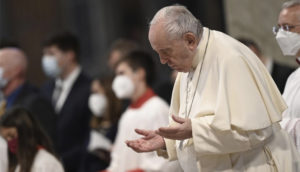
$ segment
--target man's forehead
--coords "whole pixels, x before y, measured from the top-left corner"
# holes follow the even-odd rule
[[[300,5],[297,5],[295,6],[283,9],[280,13],[278,21],[279,24],[290,24],[299,23],[300,21]]]
[[[167,34],[163,29],[159,28],[154,28],[154,30],[149,31],[149,40],[151,45],[153,49],[158,50],[163,50],[170,49],[171,47],[172,41],[169,40],[168,38],[169,38]]]

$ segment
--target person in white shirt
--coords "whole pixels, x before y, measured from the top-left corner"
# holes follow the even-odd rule
[[[64,172],[62,165],[58,160],[53,154],[52,144],[49,139],[41,128],[40,125],[31,113],[27,109],[20,107],[15,107],[6,111],[0,119],[0,131],[1,135],[6,141],[8,146],[9,158],[9,172]]]
[[[273,28],[274,34],[276,35],[276,39],[282,51],[284,56],[296,57],[296,61],[300,64],[300,5],[300,1],[289,1],[284,3],[281,11],[278,18],[278,25]],[[294,142],[297,148],[298,152],[300,152],[300,68],[298,67],[288,78],[283,94],[283,97],[289,107],[284,111],[283,115],[283,119],[281,125],[290,135]]]
[[[133,51],[119,61],[116,66],[116,76],[112,85],[113,90],[118,98],[123,99],[127,98],[131,100],[131,103],[124,113],[123,113],[119,122],[118,131],[111,155],[111,162],[107,171],[112,172],[128,172],[132,170],[147,171],[162,171],[167,161],[160,157],[157,157],[154,152],[139,154],[128,148],[124,142],[128,139],[135,139],[139,137],[134,131],[135,128],[141,128],[151,130],[156,129],[160,126],[165,126],[168,122],[168,116],[167,114],[169,107],[166,102],[157,96],[152,90],[151,85],[154,79],[154,62],[151,56],[145,52],[141,51]]]
[[[55,146],[59,155],[62,159],[66,171],[76,172],[78,171],[91,172],[84,167],[96,165],[97,161],[87,150],[87,145],[90,135],[90,129],[89,124],[91,116],[91,113],[88,106],[88,102],[90,91],[91,79],[89,78],[81,67],[80,62],[80,44],[77,36],[69,32],[62,32],[52,36],[44,42],[42,62],[42,66],[45,73],[50,79],[42,88],[43,95],[51,102],[54,109],[55,109],[57,120],[56,134],[57,138]]]
[[[273,31],[274,30],[276,34],[276,39],[283,53],[283,55],[287,56],[296,57],[296,61],[300,61],[300,1],[292,1],[284,4],[282,9],[279,15],[278,22],[278,26],[274,27]],[[300,116],[300,68],[299,68],[289,76],[283,95],[284,98],[289,107],[284,114],[285,117],[295,118],[299,118]]]

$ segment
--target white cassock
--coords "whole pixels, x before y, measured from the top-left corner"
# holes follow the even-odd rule
[[[300,118],[300,68],[299,68],[291,74],[288,79],[285,87],[283,95],[282,95],[288,106],[288,108],[284,113],[283,117],[292,118]]]
[[[133,140],[142,137],[133,131],[137,128],[141,129],[154,130],[158,129],[160,127],[168,125],[168,115],[169,107],[166,102],[157,96],[153,96],[144,103],[138,108],[128,108],[123,114],[119,122],[118,130],[116,140],[114,144],[112,153],[111,154],[111,161],[110,165],[108,169],[109,172],[125,172],[128,170],[133,170],[139,168],[145,171],[154,171],[158,172],[162,171],[162,167],[169,162],[165,159],[157,156],[155,152],[143,153],[136,153],[125,144],[125,140]]]
[[[290,135],[295,144],[298,151],[300,154],[300,68],[299,68],[291,74],[288,79],[285,88],[283,95],[283,97],[287,104],[288,108],[284,111],[283,115],[283,119],[281,123],[280,122],[281,125]]]
[[[182,141],[178,141],[165,139],[167,150],[166,152],[158,151],[160,155],[167,157],[171,160],[178,159],[183,170],[187,172],[201,172],[224,171],[228,172],[237,171],[258,172],[262,171],[267,172],[271,171],[290,172],[297,171],[299,164],[299,156],[287,133],[281,129],[278,123],[281,119],[281,114],[287,108],[273,80],[264,66],[251,50],[234,39],[223,33],[204,28],[203,35],[197,49],[197,53],[193,60],[193,71],[186,73],[179,73],[174,86],[171,103],[170,113],[182,117],[190,118],[192,123],[192,138]],[[173,125],[174,121],[170,120],[170,125]]]
[[[8,170],[8,154],[7,150],[8,151],[6,142],[0,135],[0,172],[7,172]]]
[[[300,154],[300,118],[290,118],[284,117],[280,123],[280,124],[284,130],[285,129],[288,132],[292,140],[293,140],[298,151]]]
[[[39,150],[35,156],[30,172],[64,172],[64,170],[62,164],[51,154],[45,150],[43,149],[39,149]],[[20,166],[17,166],[15,172],[19,172],[20,170]]]

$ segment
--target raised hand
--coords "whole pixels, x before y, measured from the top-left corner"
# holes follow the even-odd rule
[[[176,124],[172,126],[168,127],[162,127],[157,130],[156,133],[157,134],[165,138],[176,140],[182,140],[187,139],[192,137],[192,131],[191,120],[187,118],[183,118],[176,116],[172,115],[173,120],[177,123]]]
[[[139,152],[149,152],[154,151],[158,149],[163,148],[165,147],[165,143],[163,137],[155,133],[155,131],[147,130],[143,130],[137,129],[134,131],[139,134],[145,136],[141,138],[136,140],[134,140],[126,141],[127,146],[133,149],[134,151]]]

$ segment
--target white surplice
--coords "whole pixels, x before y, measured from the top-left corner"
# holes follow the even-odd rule
[[[284,111],[283,118],[284,118],[282,122],[280,123],[283,128],[289,133],[294,142],[299,153],[300,153],[300,68],[299,68],[291,74],[288,79],[284,90],[283,97],[287,104],[288,108]]]
[[[189,73],[179,73],[176,80],[173,91],[170,110],[170,114],[178,115],[184,117],[190,118],[192,122],[192,130],[193,138],[182,141],[178,141],[165,139],[168,154],[161,154],[171,160],[178,159],[184,171],[188,172],[237,171],[257,172],[258,171],[297,171],[299,164],[299,156],[287,133],[281,129],[278,123],[281,120],[282,112],[287,108],[277,88],[268,71],[251,50],[237,41],[223,33],[205,28],[203,34],[193,61],[193,70]],[[170,120],[170,125],[173,125],[174,121]]]
[[[158,172],[162,171],[162,167],[168,163],[166,159],[157,156],[155,152],[143,153],[137,153],[128,147],[125,143],[126,140],[133,140],[142,137],[133,131],[137,128],[149,130],[155,130],[161,127],[168,125],[168,115],[169,107],[165,101],[155,95],[148,100],[139,108],[129,108],[123,113],[119,122],[118,130],[116,140],[113,146],[113,150],[111,154],[112,159],[110,165],[108,169],[109,172],[126,172],[127,170],[131,170],[139,168],[145,171]]]
[[[283,97],[286,102],[288,106],[288,108],[284,113],[283,117],[294,118],[300,118],[300,68],[299,68],[291,74],[288,79],[284,90]]]

